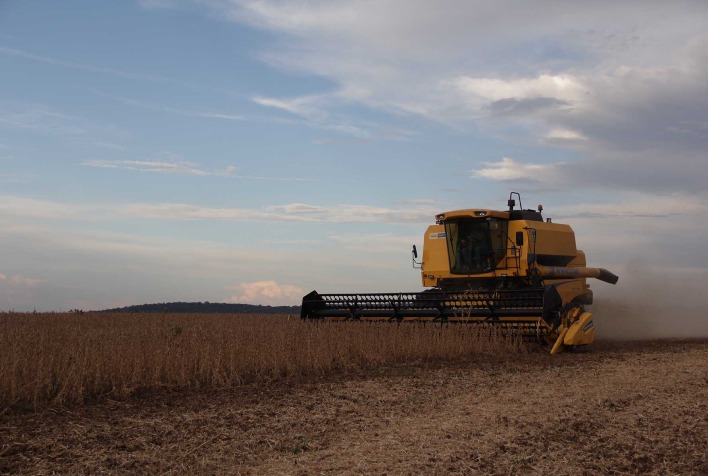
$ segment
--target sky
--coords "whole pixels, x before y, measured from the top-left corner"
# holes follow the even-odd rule
[[[153,302],[191,301],[297,304],[307,292],[391,292],[421,290],[420,273],[411,266],[411,244],[422,246],[425,229],[439,212],[463,208],[505,209],[510,191],[520,191],[525,209],[543,203],[545,216],[572,226],[591,266],[606,267],[620,276],[620,285],[652,273],[698,297],[698,283],[708,278],[708,221],[705,217],[708,186],[708,1],[561,1],[387,0],[369,1],[125,0],[110,2],[0,0],[0,311],[101,309]],[[610,286],[593,282],[596,295]]]

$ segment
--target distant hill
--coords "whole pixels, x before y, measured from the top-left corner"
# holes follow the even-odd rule
[[[300,314],[300,306],[271,306],[244,304],[218,303],[204,302],[172,302],[167,303],[143,304],[111,309],[107,309],[101,312],[126,312],[130,313],[149,312],[197,313],[249,313],[272,314]]]

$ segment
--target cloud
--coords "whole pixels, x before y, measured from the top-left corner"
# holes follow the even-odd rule
[[[543,74],[534,78],[509,79],[474,77],[459,77],[450,81],[450,86],[472,107],[479,107],[484,104],[493,104],[506,100],[513,100],[517,101],[534,100],[556,105],[566,105],[580,100],[586,92],[584,87],[578,79],[569,75],[549,75]]]
[[[0,102],[0,125],[17,129],[23,129],[32,130],[49,134],[72,135],[81,135],[87,132],[86,128],[81,124],[78,118],[69,115],[63,114],[45,105],[34,103],[4,102]]]
[[[0,195],[0,210],[5,217],[11,217],[14,221],[38,219],[64,220],[64,222],[99,221],[126,219],[177,220],[220,220],[245,221],[302,222],[339,223],[428,223],[440,209],[425,203],[396,208],[376,207],[367,205],[345,204],[324,206],[300,203],[267,206],[259,209],[245,208],[214,208],[182,203],[144,203],[110,204],[94,203],[90,205],[10,195]]]
[[[275,213],[298,214],[300,215],[311,216],[323,215],[328,213],[328,209],[324,207],[298,203],[293,203],[291,204],[267,207],[267,211]]]
[[[241,284],[230,288],[234,293],[227,300],[227,302],[269,305],[295,305],[300,303],[302,298],[305,294],[305,290],[297,286],[288,284],[280,284],[275,281],[255,281]]]
[[[38,62],[96,73],[136,80],[158,83],[171,83],[182,84],[178,81],[170,78],[149,75],[85,64],[73,62],[36,54],[27,51],[0,45],[0,55],[12,56]]]
[[[471,175],[474,178],[478,178],[489,179],[497,181],[531,181],[556,183],[559,181],[558,168],[563,164],[523,164],[505,156],[500,162],[486,162],[482,164],[482,168],[473,171]]]
[[[393,127],[372,122],[359,120],[349,116],[344,112],[334,112],[348,104],[349,100],[340,92],[311,96],[303,96],[282,99],[258,96],[252,98],[252,101],[260,106],[277,109],[302,118],[303,123],[309,127],[330,131],[340,134],[353,137],[358,141],[387,140],[405,140],[415,134],[411,131],[398,127]],[[326,139],[317,139],[316,143],[320,144],[338,142]]]
[[[124,137],[123,131],[113,125],[101,125],[92,120],[64,113],[50,106],[33,102],[15,101],[6,101],[0,100],[0,130],[9,128],[12,132],[21,131],[44,136],[59,137],[74,144],[120,150],[121,146],[114,143],[116,138],[120,139]]]
[[[197,219],[251,221],[297,222],[344,223],[411,223],[428,222],[437,211],[427,206],[396,209],[363,205],[342,204],[328,207],[298,203],[268,206],[262,209],[217,208],[194,206],[196,205],[167,203],[159,204],[139,204],[123,205],[114,210],[118,214],[134,217],[168,220],[192,220]]]
[[[459,128],[473,127],[505,141],[558,150],[553,156],[564,154],[552,178],[570,178],[580,186],[618,191],[630,189],[650,194],[680,192],[707,195],[708,167],[704,166],[708,143],[705,112],[708,108],[708,21],[708,3],[688,0],[673,2],[633,0],[622,2],[603,2],[508,1],[494,2],[451,0],[433,3],[413,0],[394,0],[386,2],[321,0],[295,2],[242,0],[209,2],[226,18],[274,33],[272,46],[260,54],[263,61],[287,71],[300,71],[330,80],[329,91],[314,91],[299,97],[280,99],[257,96],[258,103],[309,118],[339,115],[337,123],[346,123],[346,105],[356,104],[391,113],[392,117],[419,116]],[[491,179],[513,175],[505,166],[483,170]],[[540,161],[529,160],[528,172]]]
[[[439,206],[443,203],[440,199],[418,198],[403,200],[399,200],[395,202],[398,205],[403,205],[424,206]]]
[[[313,179],[294,177],[275,177],[239,175],[238,170],[236,166],[228,166],[221,170],[206,170],[193,162],[187,161],[177,154],[171,153],[163,153],[161,160],[148,161],[130,160],[88,160],[81,163],[81,165],[90,167],[112,169],[118,169],[142,172],[182,175],[205,176],[224,176],[246,180],[300,182],[313,181]]]
[[[587,137],[580,133],[572,130],[567,129],[557,128],[549,131],[542,140],[543,143],[561,145],[570,145],[579,141],[587,141]]]
[[[234,167],[230,167],[223,171],[208,171],[198,168],[197,165],[191,162],[181,160],[163,161],[147,161],[125,160],[90,160],[82,163],[81,165],[92,167],[102,168],[121,169],[144,172],[148,172],[170,174],[178,174],[202,176],[211,175],[232,175],[236,172]],[[172,154],[168,154],[175,159],[180,158]]]
[[[43,282],[43,280],[24,276],[15,274],[8,276],[4,274],[0,273],[0,285],[8,285],[22,287],[34,287]]]
[[[317,106],[317,102],[322,103],[325,96],[304,96],[288,99],[281,99],[256,96],[252,98],[253,102],[261,106],[273,108],[285,111],[309,119],[323,119],[325,113]]]
[[[197,117],[234,121],[246,121],[249,119],[246,117],[241,115],[221,113],[215,112],[194,112],[178,111],[178,113],[186,115],[191,115]]]
[[[210,111],[195,111],[180,109],[172,107],[156,105],[144,101],[106,93],[93,89],[90,91],[97,95],[111,99],[127,105],[143,109],[171,114],[181,116],[221,120],[234,121],[240,122],[254,120],[243,115]]]
[[[548,97],[536,97],[534,98],[505,98],[493,101],[486,104],[482,109],[487,109],[493,118],[506,118],[513,117],[520,118],[538,113],[546,110],[562,108],[571,105],[568,102],[554,98]]]
[[[100,219],[108,210],[105,206],[62,202],[60,201],[5,194],[0,195],[0,211],[2,211],[4,217],[11,217],[15,220],[50,219],[66,220],[83,219]]]

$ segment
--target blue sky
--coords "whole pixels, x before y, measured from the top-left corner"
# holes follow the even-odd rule
[[[402,1],[256,1],[183,0],[22,2],[0,2],[0,310],[98,309],[146,302],[195,301],[295,304],[309,290],[340,292],[419,290],[419,274],[410,267],[410,245],[422,245],[423,233],[439,211],[473,207],[504,208],[509,191],[520,191],[527,208],[542,202],[550,217],[573,225],[591,263],[620,273],[639,264],[679,277],[708,278],[707,221],[699,218],[708,194],[708,4],[699,1],[553,2]]]

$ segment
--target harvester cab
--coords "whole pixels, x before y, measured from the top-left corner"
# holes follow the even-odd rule
[[[419,292],[362,294],[318,294],[315,290],[303,298],[301,317],[307,319],[370,320],[457,322],[499,326],[548,345],[554,354],[566,347],[585,346],[594,340],[595,332],[592,314],[584,308],[594,299],[586,278],[595,278],[615,285],[618,277],[603,268],[587,268],[584,253],[576,248],[574,232],[569,225],[555,223],[542,217],[542,205],[536,210],[523,210],[519,193],[512,192],[507,203],[509,210],[467,209],[450,211],[436,215],[434,224],[425,231],[422,258],[419,262],[415,244],[412,251],[413,267],[421,270],[422,285],[428,289]]]

